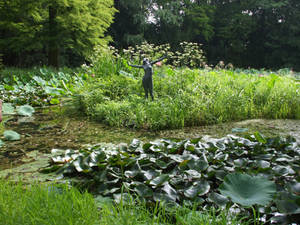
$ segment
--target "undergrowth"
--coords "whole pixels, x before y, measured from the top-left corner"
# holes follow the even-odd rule
[[[287,76],[278,75],[274,73],[264,74],[252,74],[227,70],[174,69],[165,66],[156,70],[153,76],[155,101],[145,100],[141,82],[142,73],[136,74],[123,74],[92,78],[79,89],[73,103],[79,111],[83,112],[93,119],[112,126],[142,128],[156,130],[202,125],[256,118],[277,119],[300,119],[300,84]]]
[[[184,225],[209,224],[250,224],[230,215],[224,211],[218,211],[214,209],[200,211],[184,208],[171,209],[162,204],[158,204],[151,209],[144,204],[132,201],[127,204],[124,203],[114,204],[110,202],[100,202],[93,198],[91,194],[79,192],[76,188],[70,188],[66,185],[47,185],[35,184],[28,186],[20,183],[15,184],[0,180],[0,225],[48,225],[77,225],[97,225],[125,225],[132,224],[136,225],[161,224],[169,225],[170,224]]]

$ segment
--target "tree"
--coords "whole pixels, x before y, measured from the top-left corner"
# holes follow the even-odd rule
[[[151,6],[151,0],[132,0],[128,1],[118,0],[114,0],[115,7],[118,11],[115,17],[115,21],[112,25],[109,30],[109,34],[113,37],[114,43],[117,47],[122,48],[126,48],[131,45],[141,44],[145,39],[145,32],[147,31],[149,24],[148,20],[149,14],[149,10],[148,10]]]
[[[113,0],[37,0],[9,0],[0,6],[0,32],[6,35],[1,36],[0,45],[1,49],[4,49],[4,54],[11,52],[17,55],[28,55],[31,51],[35,52],[44,51],[48,51],[48,62],[50,66],[58,67],[59,53],[68,50],[84,57],[88,56],[96,45],[102,45],[107,43],[110,39],[105,36],[105,32],[113,21],[113,16],[116,10],[113,7]]]

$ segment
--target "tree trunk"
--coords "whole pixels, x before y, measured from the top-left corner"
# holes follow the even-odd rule
[[[57,26],[55,18],[56,20],[57,11],[55,7],[51,5],[50,7],[49,5],[49,37],[48,35],[49,40],[48,57],[48,65],[57,68],[59,67],[59,52],[56,38],[57,34]]]

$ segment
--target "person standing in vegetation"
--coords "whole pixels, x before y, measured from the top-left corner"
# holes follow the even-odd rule
[[[150,62],[148,58],[144,58],[143,61],[143,65],[136,65],[128,64],[129,66],[137,68],[143,68],[145,73],[143,77],[142,82],[145,93],[145,97],[147,100],[149,92],[153,102],[154,99],[153,92],[153,82],[152,78],[153,72],[152,65],[161,61],[165,58],[167,57],[165,56],[162,57],[154,61]]]

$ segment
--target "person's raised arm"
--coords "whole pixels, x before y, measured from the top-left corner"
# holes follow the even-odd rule
[[[137,68],[143,68],[143,66],[141,65],[134,65],[127,63],[128,65],[129,66]]]
[[[151,66],[152,65],[156,63],[161,61],[166,58],[166,55],[156,60],[151,62]]]

